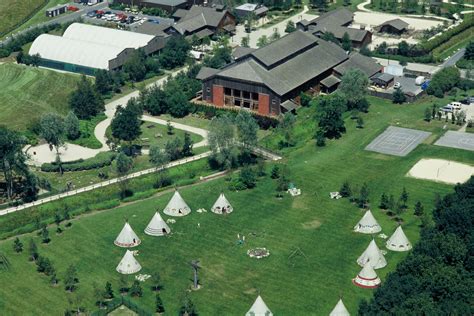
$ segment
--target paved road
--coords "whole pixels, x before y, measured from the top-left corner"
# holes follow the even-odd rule
[[[441,67],[448,67],[455,66],[456,62],[458,61],[464,56],[465,48],[462,48],[453,55],[446,60],[441,64]]]

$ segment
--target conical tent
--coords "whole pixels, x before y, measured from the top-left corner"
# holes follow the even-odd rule
[[[366,262],[370,262],[370,263],[374,269],[384,268],[387,264],[386,260],[380,249],[378,247],[373,238],[369,245],[363,253],[357,260],[357,262],[360,266],[364,266]]]
[[[250,309],[246,314],[246,316],[273,316],[273,314],[269,309],[263,300],[260,295],[259,295],[254,303]]]
[[[370,210],[367,210],[363,217],[362,218],[357,224],[354,228],[354,231],[367,234],[371,234],[380,232],[382,229],[381,227],[376,220]]]
[[[126,252],[124,256],[118,265],[116,269],[118,273],[125,274],[133,274],[140,271],[142,267],[141,266],[135,258],[131,250],[126,250]]]
[[[341,298],[329,315],[330,316],[350,316],[350,315]]]
[[[233,210],[233,208],[222,192],[214,204],[211,209],[211,211],[217,214],[224,214],[231,213]]]
[[[114,244],[120,247],[133,247],[138,246],[141,242],[141,241],[135,233],[127,221],[124,226],[114,242]]]
[[[394,251],[398,251],[400,252],[407,251],[413,248],[410,242],[406,236],[401,226],[398,226],[397,228],[390,238],[387,240],[386,245],[387,249]]]
[[[375,288],[379,286],[381,282],[380,278],[377,275],[371,264],[367,262],[357,276],[353,280],[353,284],[362,288]]]
[[[188,215],[191,211],[191,210],[186,203],[177,190],[176,190],[174,194],[169,202],[165,208],[164,211],[165,214],[171,216],[183,216]]]
[[[149,235],[154,236],[162,236],[170,233],[171,231],[169,227],[158,212],[156,212],[146,228],[144,232]]]

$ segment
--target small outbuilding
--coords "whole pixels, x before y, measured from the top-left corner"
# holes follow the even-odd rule
[[[397,19],[390,20],[385,22],[378,26],[378,29],[380,33],[386,33],[400,35],[408,30],[408,28],[409,24],[401,19],[397,18]]]
[[[376,74],[370,78],[371,83],[376,86],[381,88],[386,89],[394,85],[394,76],[390,74],[386,73],[378,73]]]
[[[46,16],[49,17],[54,17],[64,13],[67,12],[68,5],[66,4],[64,5],[60,5],[47,9],[46,10]]]
[[[364,288],[377,288],[381,284],[381,280],[380,280],[371,264],[367,262],[357,276],[353,280],[353,284],[359,287]]]
[[[153,236],[163,236],[168,235],[171,231],[169,227],[166,223],[162,218],[158,211],[157,211],[147,226],[144,232],[148,235]]]
[[[402,227],[398,226],[397,228],[390,238],[387,240],[386,245],[387,249],[400,252],[407,251],[413,248],[410,242],[403,231]]]
[[[164,209],[164,214],[168,215],[169,216],[174,216],[178,217],[188,215],[191,211],[191,210],[179,193],[178,190],[176,190],[170,201]]]
[[[115,245],[121,247],[133,247],[138,246],[141,242],[141,241],[133,230],[129,223],[128,224],[128,220],[114,242]]]
[[[266,15],[269,10],[266,6],[259,4],[249,3],[245,3],[235,8],[235,14],[239,17],[244,18],[253,13],[257,18],[260,18]]]
[[[325,93],[331,93],[335,91],[341,81],[340,79],[333,75],[331,75],[320,81],[321,88],[321,91]]]

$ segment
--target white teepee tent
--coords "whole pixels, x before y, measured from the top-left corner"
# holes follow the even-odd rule
[[[164,211],[165,214],[171,216],[183,216],[188,215],[191,211],[191,210],[179,193],[177,189],[169,202],[165,208]]]
[[[128,222],[128,220],[117,237],[114,242],[114,244],[120,247],[133,247],[138,246],[141,242],[141,241],[135,233]]]
[[[126,252],[116,269],[118,273],[125,274],[133,274],[140,271],[142,267],[141,266],[135,258],[132,251],[128,250],[126,250]]]
[[[370,262],[370,263],[374,269],[379,269],[385,267],[387,264],[386,260],[380,249],[378,247],[373,238],[372,240],[368,246],[361,256],[357,259],[357,263],[361,266],[365,266],[365,263]]]
[[[364,288],[375,288],[379,286],[381,282],[380,278],[377,275],[375,271],[369,262],[367,262],[357,276],[353,280],[353,284],[359,287]]]
[[[223,192],[220,195],[214,204],[211,209],[211,211],[217,214],[225,214],[230,213],[233,211],[233,207],[232,206],[226,198]]]
[[[367,234],[371,234],[380,232],[382,229],[381,227],[376,220],[370,210],[367,210],[363,217],[361,219],[354,228],[354,231]]]
[[[158,211],[157,211],[149,223],[144,232],[149,235],[154,236],[161,236],[169,234],[171,231],[169,227],[166,223],[162,218]]]
[[[273,316],[273,314],[267,306],[263,300],[260,295],[259,295],[250,309],[246,314],[246,316]]]
[[[350,315],[342,300],[343,299],[340,299],[337,304],[334,308],[329,315],[330,316],[350,316]]]
[[[400,252],[407,251],[413,248],[410,242],[403,231],[402,227],[398,226],[397,228],[390,238],[387,240],[386,245],[387,249],[394,251],[398,251]]]

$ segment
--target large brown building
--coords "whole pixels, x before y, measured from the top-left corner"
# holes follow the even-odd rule
[[[349,67],[353,67],[349,63],[357,64],[351,61],[351,56],[346,54],[340,47],[333,43],[327,42],[307,32],[295,31],[264,47],[243,55],[232,63],[222,69],[202,68],[197,78],[202,80],[202,100],[219,107],[237,107],[257,112],[262,115],[278,115],[283,112],[290,111],[298,106],[300,92],[307,91],[316,93],[322,90],[334,90],[340,81],[335,68],[339,66],[342,73]],[[366,73],[371,73],[376,68],[381,72],[381,66],[371,67],[377,65],[373,59],[357,54],[356,55],[372,66],[368,67]]]

